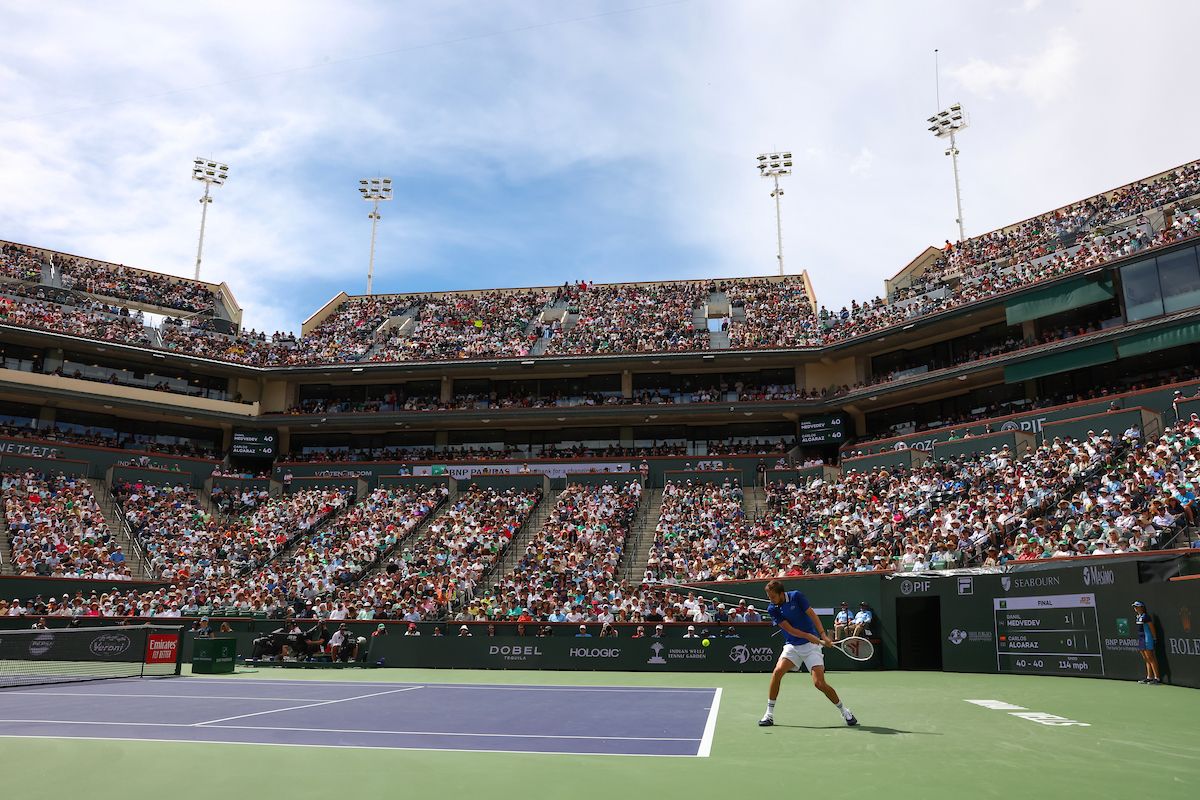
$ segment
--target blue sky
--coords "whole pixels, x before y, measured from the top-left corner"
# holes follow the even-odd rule
[[[493,2],[106,4],[0,2],[7,49],[0,71],[0,237],[182,275],[192,274],[201,188],[188,178],[193,156],[227,160],[232,173],[210,210],[203,276],[229,282],[254,327],[293,329],[338,291],[364,291],[369,234],[368,208],[357,196],[357,179],[382,173],[394,179],[397,198],[383,208],[375,280],[376,292],[555,284],[568,280],[637,280],[768,274],[775,269],[773,204],[753,165],[757,152],[793,149],[797,163],[784,197],[784,248],[788,271],[810,270],[820,299],[832,305],[869,297],[925,246],[955,235],[952,177],[942,144],[925,131],[924,119],[935,111],[932,50],[941,48],[943,105],[961,100],[973,123],[960,142],[967,233],[977,234],[1199,156],[1189,38],[1200,21],[1200,4],[1151,2],[825,3],[773,0]]]

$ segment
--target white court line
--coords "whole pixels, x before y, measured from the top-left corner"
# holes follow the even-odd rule
[[[258,700],[269,701],[274,700],[292,702],[316,702],[318,698],[296,698],[248,696],[166,694],[70,692],[25,691],[4,691],[0,696],[41,696],[64,697],[100,697],[123,698],[151,698],[195,700]]]
[[[155,743],[239,745],[250,746],[372,750],[386,749],[423,752],[490,753],[532,756],[599,756],[665,758],[696,758],[691,754],[668,754],[546,751],[470,748],[420,747],[381,745],[377,746],[367,745],[315,744],[268,742],[221,741],[202,739],[174,739],[90,736],[65,736],[34,734],[0,734],[0,739],[46,739],[109,742]]]
[[[380,735],[442,737],[460,737],[607,741],[669,741],[700,742],[698,738],[670,737],[627,737],[623,736],[503,733],[372,730],[368,729],[343,729],[260,726],[220,725],[204,725],[205,729],[232,730],[272,731],[324,733],[350,733]],[[182,723],[61,720],[34,720],[0,719],[0,724],[14,723],[68,725],[183,728],[196,728],[196,724]]]
[[[410,691],[423,688],[422,686],[410,686],[403,688],[344,698],[311,703],[283,708],[238,715],[195,723],[191,726],[196,727],[250,717],[315,707],[364,699],[386,695]]]
[[[702,740],[692,737],[652,737],[589,735],[501,733],[461,732],[370,730],[314,728],[296,728],[261,726],[214,725],[209,727],[220,729],[237,729],[271,731],[313,732],[326,733],[345,733],[442,737],[474,737],[495,738],[612,741],[674,741],[697,742]]]
[[[713,688],[632,687],[620,686],[596,687],[578,687],[566,685],[506,685],[439,683],[427,683],[420,686],[427,689],[452,689],[456,688],[525,691],[616,692],[684,693],[691,694],[713,692]],[[297,679],[291,680],[275,680],[234,677],[214,677],[208,678],[178,678],[174,680],[192,683],[209,683],[225,681],[261,685],[275,685],[294,686],[308,684],[333,685],[351,688],[355,687],[411,685],[397,682],[339,681]]]
[[[697,753],[697,757],[710,757],[712,746],[720,703],[722,694],[722,688],[718,687],[715,690],[709,712],[702,735]]]

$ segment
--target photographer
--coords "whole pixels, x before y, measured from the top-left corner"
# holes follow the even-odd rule
[[[327,624],[324,620],[320,620],[305,633],[305,657],[310,659],[315,656],[323,655],[325,646],[330,642],[330,634],[328,630]]]
[[[333,661],[347,662],[355,659],[357,654],[358,646],[357,638],[348,630],[345,623],[341,623],[329,640],[330,652]]]

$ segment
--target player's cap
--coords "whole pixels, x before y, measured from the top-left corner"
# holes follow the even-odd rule
[[[695,626],[693,625],[689,625],[687,628],[688,631],[693,631],[695,630]]]
[[[867,607],[868,605],[866,601],[861,601],[859,605],[861,606],[859,607]]]
[[[1146,607],[1144,603],[1143,602],[1139,600],[1140,601],[1134,601],[1131,606],[1144,608]]]
[[[460,631],[464,631],[469,630],[468,626],[464,624],[465,625],[460,626]]]

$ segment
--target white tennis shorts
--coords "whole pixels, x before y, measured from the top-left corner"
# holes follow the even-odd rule
[[[809,642],[801,645],[785,644],[781,656],[789,660],[794,666],[792,671],[798,670],[800,665],[804,664],[810,671],[815,667],[824,667],[822,648],[817,644]]]

